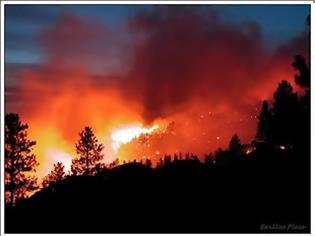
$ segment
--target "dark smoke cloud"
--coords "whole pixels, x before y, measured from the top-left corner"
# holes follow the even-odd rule
[[[223,104],[230,107],[238,107],[249,102],[251,91],[256,91],[256,98],[263,97],[267,90],[275,89],[277,84],[273,81],[290,78],[274,78],[280,74],[275,71],[284,69],[290,72],[291,60],[295,54],[304,54],[309,50],[305,34],[298,36],[286,44],[278,48],[275,53],[269,51],[268,46],[262,44],[261,28],[254,22],[245,22],[237,24],[229,22],[224,22],[216,12],[211,12],[206,15],[201,15],[187,8],[173,6],[171,7],[157,7],[152,11],[139,14],[133,18],[129,25],[132,36],[136,39],[133,46],[134,50],[134,61],[129,74],[122,84],[127,84],[127,97],[137,97],[144,105],[143,117],[149,122],[160,117],[166,117],[179,110],[187,110],[187,105],[192,101],[197,101],[205,103],[214,108]],[[266,81],[271,83],[267,89]]]
[[[274,51],[269,50],[268,45],[263,45],[261,28],[254,22],[235,23],[223,21],[220,15],[214,11],[202,14],[189,8],[177,6],[155,6],[152,10],[139,13],[129,20],[123,29],[111,29],[100,23],[68,13],[62,14],[55,24],[43,30],[40,37],[40,44],[43,55],[41,68],[31,68],[20,74],[19,91],[23,104],[18,112],[31,115],[37,115],[52,110],[51,105],[56,98],[67,95],[73,102],[64,103],[60,102],[61,106],[71,105],[61,110],[72,110],[63,121],[63,132],[67,133],[67,127],[73,127],[73,119],[82,120],[73,130],[77,130],[85,123],[93,123],[93,117],[100,116],[105,118],[109,115],[104,104],[109,104],[108,89],[116,91],[129,106],[129,101],[138,104],[135,112],[140,114],[148,124],[157,119],[174,119],[180,117],[193,121],[198,112],[214,112],[220,119],[214,118],[211,129],[224,130],[229,120],[239,121],[243,115],[255,115],[262,99],[271,98],[278,82],[283,79],[292,80],[294,73],[291,62],[295,54],[307,54],[309,47],[305,33],[291,40]],[[97,100],[93,106],[94,112],[83,111],[90,106],[80,107],[80,102],[87,93],[98,93]],[[231,125],[227,136],[238,131],[247,133],[247,137],[254,134],[255,122],[250,125]]]
[[[137,39],[134,44],[135,52],[135,57],[133,66],[128,77],[128,96],[136,94],[144,103],[144,117],[149,122],[158,117],[166,117],[177,109],[195,99],[199,99],[213,107],[226,103],[231,105],[243,102],[245,92],[259,79],[263,64],[266,59],[261,41],[261,34],[259,26],[253,22],[247,22],[240,24],[224,23],[218,15],[214,12],[204,15],[200,15],[188,9],[177,7],[170,7],[162,9],[157,8],[151,12],[147,12],[137,15],[130,23],[131,32]]]

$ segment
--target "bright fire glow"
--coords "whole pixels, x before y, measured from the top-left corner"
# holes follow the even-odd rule
[[[157,129],[159,125],[155,125],[150,128],[145,128],[140,125],[131,125],[133,126],[129,126],[113,130],[113,131],[111,135],[112,143],[112,147],[114,150],[116,152],[122,144],[125,144],[129,142],[133,139],[138,137],[142,134],[150,133]]]
[[[62,162],[63,163],[65,168],[64,169],[66,173],[71,170],[71,161],[73,157],[68,153],[65,152],[61,150],[55,149],[48,149],[46,152],[46,156],[50,163],[49,163],[51,167],[58,162]]]
[[[280,144],[280,149],[283,150],[287,149],[284,147],[286,146],[281,145]]]
[[[66,170],[70,169],[72,158],[77,157],[75,146],[79,138],[78,134],[87,126],[91,126],[98,141],[104,145],[104,163],[110,163],[117,158],[121,161],[129,161],[142,158],[151,158],[152,162],[158,161],[161,155],[166,154],[193,152],[200,157],[220,147],[226,148],[232,135],[236,133],[240,136],[243,143],[249,143],[255,135],[257,120],[248,118],[259,114],[261,101],[272,97],[280,78],[286,79],[294,86],[294,70],[292,66],[292,53],[264,53],[265,45],[261,45],[255,30],[231,30],[230,24],[223,24],[219,19],[212,22],[215,28],[204,29],[204,25],[209,23],[207,18],[192,14],[186,19],[183,14],[183,22],[191,22],[185,27],[178,27],[178,15],[164,10],[153,23],[141,14],[125,24],[130,40],[120,40],[124,32],[109,29],[104,25],[80,15],[63,14],[54,22],[40,31],[38,46],[42,48],[40,58],[42,58],[41,65],[27,68],[9,72],[7,85],[10,90],[6,91],[6,111],[20,114],[22,122],[29,125],[29,138],[37,142],[33,149],[39,164],[36,171],[37,177],[42,177],[49,173],[57,161],[62,161]],[[151,133],[157,126],[143,127],[144,122],[153,122],[162,130],[163,125],[175,124],[154,137],[139,144],[136,142],[122,146],[143,133]],[[156,43],[159,39],[169,35],[185,35],[190,29],[195,33],[179,43],[176,37],[166,37],[162,45]],[[241,46],[253,42],[245,57]],[[177,69],[189,64],[184,73]],[[9,78],[11,72],[16,74],[16,81]],[[230,68],[222,73],[222,64]],[[151,37],[141,37],[141,43],[137,40],[143,34]],[[165,27],[164,19],[168,21],[169,27]],[[308,50],[303,52],[308,59]],[[224,34],[214,34],[218,30]],[[301,43],[292,46],[292,50]],[[17,70],[17,66],[10,69]],[[112,58],[111,51],[115,52]]]
[[[249,146],[245,152],[246,156],[247,155],[251,153],[255,150],[256,150],[256,148],[252,146],[250,148]]]

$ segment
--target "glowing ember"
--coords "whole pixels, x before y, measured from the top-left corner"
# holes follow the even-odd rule
[[[278,147],[282,150],[285,150],[286,149],[285,146],[281,145]]]
[[[129,126],[122,128],[116,129],[111,133],[112,145],[113,150],[116,152],[122,144],[125,144],[129,142],[133,139],[138,137],[142,134],[145,134],[150,133],[157,129],[159,125],[155,125],[150,128],[145,128],[140,125],[131,125],[133,126]]]
[[[256,151],[256,148],[252,146],[250,147],[248,147],[245,152],[246,155],[252,153],[255,149]]]

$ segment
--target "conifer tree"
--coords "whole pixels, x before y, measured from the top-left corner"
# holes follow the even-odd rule
[[[269,140],[270,138],[272,126],[272,114],[270,109],[269,108],[268,103],[267,101],[263,101],[261,110],[260,114],[258,118],[257,130],[256,137],[256,141],[260,142],[264,142]]]
[[[79,133],[80,138],[77,144],[76,145],[76,152],[78,155],[77,159],[72,160],[72,163],[71,170],[74,175],[92,175],[95,169],[97,163],[99,163],[103,158],[103,154],[101,153],[103,149],[104,148],[102,144],[98,144],[98,141],[91,128],[92,127],[85,127],[84,130]]]
[[[60,162],[56,162],[58,163],[54,164],[54,168],[44,179],[42,183],[42,185],[44,188],[50,186],[50,185],[62,180],[65,176],[64,165]]]
[[[31,192],[37,189],[37,179],[29,173],[35,172],[35,168],[38,164],[35,156],[32,152],[32,149],[36,142],[32,141],[27,138],[27,133],[28,125],[21,122],[19,118],[18,114],[14,114],[10,113],[5,116],[5,184],[6,202],[12,205],[14,205],[19,198],[24,198]]]

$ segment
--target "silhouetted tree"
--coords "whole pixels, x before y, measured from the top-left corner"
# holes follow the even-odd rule
[[[119,159],[117,158],[110,163],[109,164],[109,168],[113,168],[119,165]],[[138,161],[135,159],[132,161],[135,163]],[[140,160],[139,163],[142,163],[142,160]]]
[[[298,129],[297,121],[298,107],[298,101],[297,94],[293,92],[292,86],[286,81],[282,81],[279,85],[274,95],[273,112],[273,140],[278,144],[282,143],[286,143],[290,142],[294,138],[298,137],[294,137],[296,133],[296,129]]]
[[[263,101],[263,102],[260,114],[258,118],[257,130],[256,137],[256,141],[261,142],[269,141],[267,140],[270,139],[270,138],[272,126],[272,115],[271,111],[268,106],[268,102],[267,101]]]
[[[164,166],[164,163],[162,158],[160,158],[157,164],[157,167],[160,168]]]
[[[214,156],[216,160],[217,157],[218,159],[218,155],[219,156],[225,151],[221,148],[218,148],[215,152]]]
[[[65,176],[64,165],[60,162],[56,162],[58,163],[54,164],[54,168],[43,180],[42,185],[44,188],[50,186],[55,183],[59,181],[60,181],[65,178]]]
[[[310,68],[307,66],[303,57],[299,55],[296,55],[292,64],[292,65],[298,72],[299,73],[295,75],[295,83],[302,87],[310,89]]]
[[[191,154],[191,155],[190,159],[196,161],[196,162],[200,162],[198,156],[194,154]]]
[[[166,166],[170,164],[171,162],[171,155],[169,155],[165,154],[164,156],[164,160],[163,164],[164,162],[164,166]]]
[[[118,166],[120,162],[119,163],[119,158],[117,158],[111,163],[113,163],[113,167],[116,166]]]
[[[28,124],[22,124],[20,120],[18,115],[10,113],[5,116],[5,184],[6,200],[9,204],[14,205],[18,199],[26,197],[28,193],[37,189],[37,179],[29,174],[31,172],[35,172],[35,168],[38,164],[35,155],[30,152],[32,152],[32,148],[36,143],[35,141],[31,141],[27,139],[27,134]]]
[[[219,164],[224,163],[222,164],[226,163],[227,159],[227,151],[226,151],[221,148],[219,148],[215,151],[214,158],[216,162],[217,163]]]
[[[292,65],[299,73],[295,77],[295,82],[300,86],[305,89],[305,93],[303,97],[302,95],[299,100],[299,112],[296,116],[296,127],[298,127],[294,136],[299,137],[295,141],[295,143],[301,150],[305,151],[310,149],[310,120],[311,116],[310,111],[310,69],[306,64],[304,58],[300,56],[296,56],[294,61]],[[309,16],[308,19],[309,21]]]
[[[146,159],[145,161],[145,165],[150,168],[151,168],[152,164],[152,163],[150,159]]]
[[[310,70],[309,66],[307,66],[303,57],[298,55],[296,57],[295,55],[294,63],[293,61],[292,65],[298,72],[299,73],[295,75],[295,82],[300,86],[305,89],[305,95],[300,98],[301,105],[304,110],[304,116],[309,117],[310,105]]]
[[[205,155],[205,164],[208,165],[212,164],[213,162],[213,158],[214,160],[212,153],[211,153],[207,155]]]
[[[242,145],[241,145],[239,137],[238,138],[237,134],[234,134],[231,139],[229,145],[229,149],[230,153],[234,154],[235,155],[240,155],[242,150]]]
[[[94,166],[93,172],[96,176],[97,175],[105,171],[106,170],[107,170],[106,164],[101,162],[97,163],[96,162],[95,168]],[[124,163],[125,165],[125,160]]]
[[[72,160],[71,170],[74,175],[92,175],[96,164],[100,162],[103,158],[103,154],[101,154],[101,153],[103,149],[104,148],[102,144],[98,144],[98,141],[95,136],[91,128],[92,127],[86,127],[83,131],[79,133],[80,138],[77,144],[76,145],[76,151],[78,155],[77,159]]]

